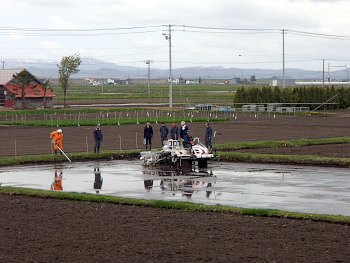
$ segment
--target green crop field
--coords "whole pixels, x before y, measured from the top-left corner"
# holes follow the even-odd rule
[[[104,85],[102,94],[102,86],[83,85],[71,84],[67,91],[67,100],[72,100],[76,101],[81,100],[120,100],[137,102],[137,100],[146,100],[150,102],[167,102],[169,95],[169,85],[158,84],[151,85],[150,94],[148,94],[148,85],[137,85],[133,84],[129,85]],[[182,85],[182,95],[180,98],[180,85],[173,85],[173,101],[186,102],[186,98],[191,102],[206,102],[209,100],[212,102],[228,102],[232,103],[235,97],[235,92],[241,86],[231,85],[207,85],[203,84],[199,85]],[[57,97],[54,100],[63,100],[63,92],[60,86],[53,85],[52,88]]]

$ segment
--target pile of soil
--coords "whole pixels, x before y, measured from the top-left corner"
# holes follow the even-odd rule
[[[266,217],[256,217],[208,212],[196,212],[159,209],[146,207],[50,199],[44,199],[37,197],[6,195],[0,194],[1,211],[0,216],[0,262],[175,262],[349,262],[350,227],[346,225],[318,222]]]

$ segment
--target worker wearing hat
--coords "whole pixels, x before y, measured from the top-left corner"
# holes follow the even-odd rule
[[[94,153],[99,153],[100,148],[101,144],[101,140],[102,142],[103,140],[102,132],[100,128],[100,124],[96,123],[95,126],[95,130],[94,128],[93,134],[95,142],[94,149]]]
[[[63,130],[59,129],[58,130],[51,132],[50,137],[51,140],[54,145],[55,153],[56,156],[57,154],[58,146],[62,151],[63,149],[62,143],[63,135],[62,131]],[[62,155],[62,152],[61,153]]]
[[[189,148],[192,149],[193,141],[192,134],[191,130],[187,130],[187,135],[185,137],[183,144],[185,148]]]
[[[205,146],[209,149],[213,148],[212,147],[212,143],[211,139],[212,135],[212,129],[209,124],[210,123],[206,123],[205,126],[206,126],[205,137]]]

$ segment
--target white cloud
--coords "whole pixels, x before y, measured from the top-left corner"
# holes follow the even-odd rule
[[[349,1],[295,0],[248,0],[244,1],[232,0],[222,0],[218,1],[206,0],[179,1],[143,0],[106,0],[102,1],[88,0],[64,0],[58,1],[36,0],[22,0],[16,1],[2,0],[3,27],[65,29],[75,29],[112,28],[163,25],[171,24],[229,28],[290,29],[320,33],[343,35],[349,35],[348,26],[350,19],[345,11],[350,9]],[[12,33],[11,37],[0,32],[0,56],[26,56],[55,57],[59,59],[64,55],[78,53],[85,57],[97,57],[113,62],[134,65],[143,65],[143,60],[150,59],[158,61],[157,66],[168,67],[168,43],[161,34],[165,28],[149,28],[149,31],[158,30],[153,33],[117,35],[101,35],[102,32],[93,32],[96,36],[78,36],[75,32],[68,37],[52,31],[49,35],[29,37]],[[216,65],[225,62],[224,66],[268,67],[281,68],[282,37],[279,31],[269,34],[259,34],[248,32],[237,34],[210,34],[206,32],[188,32],[195,29],[175,27],[173,34],[173,59],[176,67],[193,66],[197,63],[205,66]],[[295,60],[310,57],[316,59],[310,63],[303,62],[296,66],[317,67],[319,58],[350,59],[350,55],[347,49],[349,41],[342,41],[298,36],[289,32],[286,36],[286,53],[289,60]],[[29,48],[42,48],[37,52],[30,52]],[[264,65],[263,61],[272,63]],[[41,14],[33,16],[33,12]],[[241,58],[236,56],[242,54]]]

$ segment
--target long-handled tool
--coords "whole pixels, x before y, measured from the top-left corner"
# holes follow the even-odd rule
[[[56,144],[53,140],[53,142],[55,145],[60,151],[67,159],[70,163],[71,161],[69,158],[57,144],[57,142]]]

